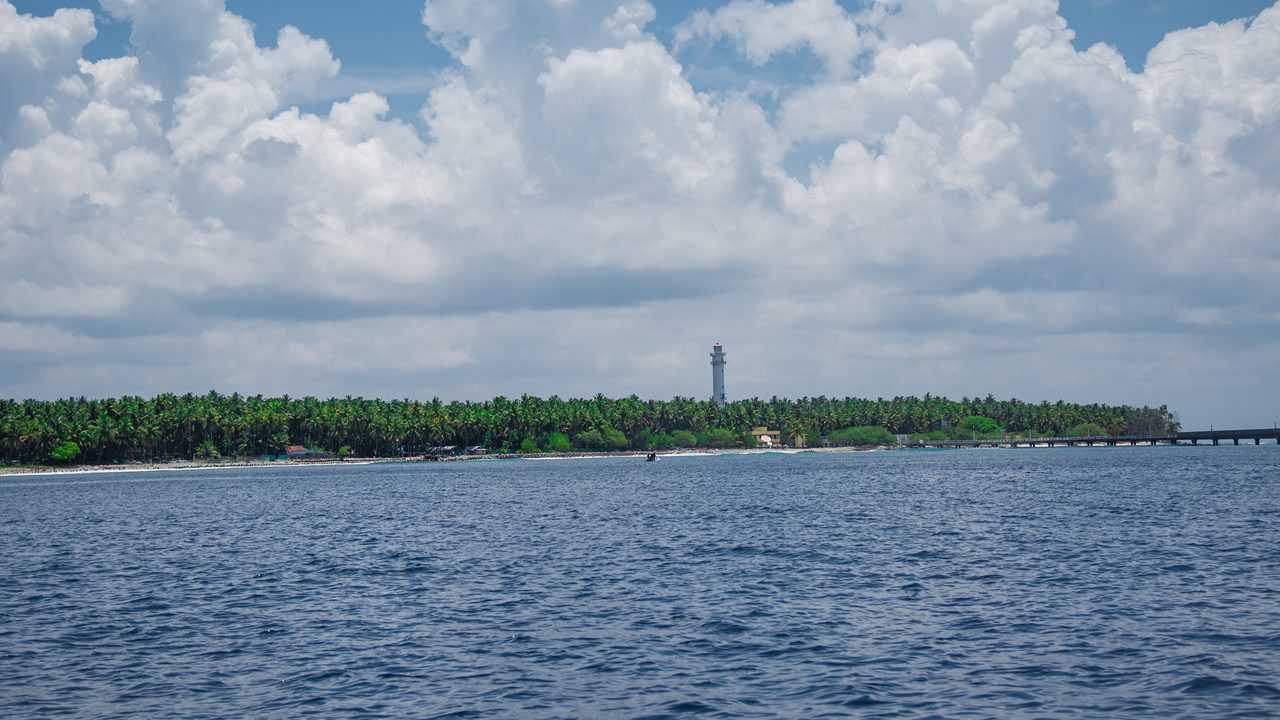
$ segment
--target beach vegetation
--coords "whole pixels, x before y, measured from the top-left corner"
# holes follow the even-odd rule
[[[908,434],[908,439],[914,441],[938,441],[955,439],[953,432],[940,430],[930,431],[930,432],[914,433]]]
[[[603,448],[611,450],[619,450],[628,447],[629,442],[626,435],[622,432],[612,427],[605,427],[601,432],[603,440]]]
[[[1070,437],[1093,437],[1106,436],[1112,434],[1100,424],[1093,422],[1087,422],[1075,425],[1067,429],[1063,436]]]
[[[63,441],[53,448],[50,454],[50,459],[59,463],[69,463],[74,461],[81,454],[81,450],[78,444],[72,441]]]
[[[886,428],[879,426],[857,426],[842,429],[829,433],[826,439],[833,445],[844,447],[867,447],[893,445],[897,443],[896,436]]]
[[[697,447],[697,437],[691,431],[684,429],[677,429],[672,431],[671,436],[676,447],[683,448],[693,448]]]
[[[677,446],[672,434],[664,432],[654,432],[644,431],[636,438],[636,443],[637,447],[647,450],[667,450]]]
[[[956,426],[961,430],[960,436],[994,437],[1002,435],[1005,430],[1004,425],[995,419],[978,415],[965,416]]]
[[[525,438],[534,438],[541,449],[562,448],[567,437],[572,450],[661,449],[669,444],[678,447],[733,448],[743,444],[753,426],[806,429],[811,438],[822,438],[850,428],[878,427],[893,435],[949,433],[948,437],[965,437],[988,430],[1039,436],[1061,436],[1083,424],[1094,423],[1103,433],[1165,434],[1179,430],[1176,416],[1166,408],[998,400],[992,397],[952,399],[933,396],[880,399],[809,397],[795,400],[750,398],[727,403],[723,408],[710,401],[678,396],[670,400],[643,400],[635,396],[620,398],[497,397],[483,402],[389,401],[350,396],[328,399],[210,394],[163,394],[150,398],[132,396],[104,399],[68,398],[50,401],[0,399],[0,461],[28,464],[72,462],[105,464],[216,457],[226,452],[241,457],[282,454],[287,445],[337,449],[341,457],[386,457],[420,453],[433,446],[485,446],[499,453],[520,448]],[[81,450],[72,460],[54,460],[53,451],[68,441]]]
[[[743,443],[740,434],[735,434],[732,430],[725,428],[713,428],[705,433],[697,436],[697,446],[716,449],[724,449],[738,447]]]
[[[592,428],[577,434],[573,439],[573,444],[576,449],[587,450],[598,450],[604,448],[604,440],[602,435],[599,430]]]
[[[568,435],[561,432],[556,432],[552,431],[544,435],[541,444],[542,449],[548,452],[555,452],[560,453],[572,451],[572,442]]]
[[[199,458],[206,459],[219,457],[221,454],[217,446],[213,441],[207,439],[197,446],[193,454],[195,458]]]

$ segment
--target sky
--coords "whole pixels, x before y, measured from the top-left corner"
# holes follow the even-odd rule
[[[501,0],[99,0],[0,0],[0,397],[37,398],[195,392],[475,400],[501,395],[710,397],[710,345],[725,344],[728,397],[948,395],[1170,406],[1187,429],[1272,426],[1280,412],[1280,3],[1245,0],[793,0],[789,1]]]

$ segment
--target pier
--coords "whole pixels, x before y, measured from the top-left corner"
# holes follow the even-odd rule
[[[1226,440],[1237,446],[1243,441],[1259,445],[1266,439],[1280,444],[1280,428],[1260,429],[1193,431],[1159,435],[1084,436],[1076,437],[1008,438],[988,438],[933,440],[910,440],[902,442],[904,448],[962,448],[985,447],[1022,447],[1156,445],[1164,444],[1171,445],[1197,445],[1203,442],[1219,445]]]

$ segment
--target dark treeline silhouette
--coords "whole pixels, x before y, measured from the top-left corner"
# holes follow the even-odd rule
[[[764,425],[790,436],[803,432],[812,442],[842,428],[877,426],[902,435],[951,427],[972,416],[992,418],[1008,432],[1029,435],[1057,434],[1083,423],[1093,423],[1113,434],[1146,434],[1177,430],[1177,421],[1166,408],[997,400],[992,397],[955,400],[932,396],[869,400],[853,398],[751,399],[728,403],[722,410],[714,403],[680,396],[668,401],[597,397],[588,399],[495,398],[486,402],[390,401],[352,397],[329,399],[224,395],[212,391],[204,396],[164,394],[148,399],[130,396],[110,399],[0,400],[0,459],[23,463],[54,461],[95,463],[217,456],[250,457],[278,453],[293,444],[354,456],[385,457],[418,453],[429,447],[481,445],[497,451],[583,447],[602,437],[609,447],[656,448],[697,444],[718,446],[748,440],[750,427]]]

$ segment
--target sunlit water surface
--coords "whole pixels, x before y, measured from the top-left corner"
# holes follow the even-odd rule
[[[510,461],[11,477],[0,479],[0,715],[259,717],[307,715],[450,717],[992,717],[1266,716],[1280,714],[1280,447],[1194,447],[932,451],[558,461]]]

